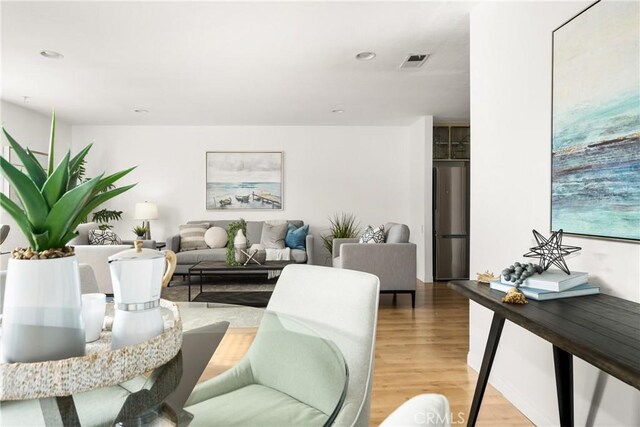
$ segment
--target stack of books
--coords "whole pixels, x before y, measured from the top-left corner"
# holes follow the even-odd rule
[[[568,275],[560,270],[554,270],[550,269],[539,275],[535,274],[524,281],[520,286],[520,291],[528,298],[536,300],[547,300],[580,296],[598,294],[600,290],[598,286],[588,284],[588,273],[584,272],[573,272]],[[502,275],[500,281],[497,280],[490,283],[491,288],[505,293],[510,289],[515,287],[515,283],[506,281]]]

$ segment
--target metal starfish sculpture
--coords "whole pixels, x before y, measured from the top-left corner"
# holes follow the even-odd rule
[[[581,247],[566,245],[562,245],[563,230],[561,229],[555,232],[552,232],[551,236],[547,239],[534,229],[532,231],[537,242],[538,246],[530,248],[530,251],[522,256],[526,257],[539,258],[539,264],[545,271],[553,264],[569,275],[570,271],[563,257],[566,255],[576,252],[582,249]]]

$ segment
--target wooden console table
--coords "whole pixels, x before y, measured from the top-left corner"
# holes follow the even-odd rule
[[[640,304],[603,294],[546,301],[531,300],[525,305],[506,304],[501,302],[504,293],[490,289],[488,285],[472,281],[452,281],[447,285],[479,304],[493,310],[494,314],[468,419],[468,426],[475,425],[482,400],[505,321],[507,319],[553,344],[553,352],[560,421],[562,426],[573,426],[573,372],[572,355],[576,356],[609,374],[640,390]]]

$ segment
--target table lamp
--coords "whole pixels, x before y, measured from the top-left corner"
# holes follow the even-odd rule
[[[143,225],[147,230],[145,236],[144,235],[145,240],[151,240],[150,225],[149,220],[156,219],[158,218],[158,214],[157,205],[154,203],[146,202],[141,203],[136,203],[135,208],[134,215],[135,219],[143,220]]]

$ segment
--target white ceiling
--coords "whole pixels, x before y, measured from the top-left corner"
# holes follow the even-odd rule
[[[2,22],[1,71],[2,99],[22,105],[24,95],[32,98],[23,106],[47,114],[54,108],[60,118],[72,124],[117,125],[372,125],[409,124],[421,115],[433,115],[439,122],[457,122],[469,120],[469,11],[473,4],[463,2],[13,2],[2,1]],[[428,53],[432,55],[420,70],[398,70],[399,66],[409,53]],[[359,51],[376,51],[376,59],[364,63],[353,59]],[[65,54],[62,60],[45,59],[38,52],[47,49]],[[135,114],[133,109],[148,109],[149,114]],[[330,112],[335,109],[344,109],[343,115]]]

